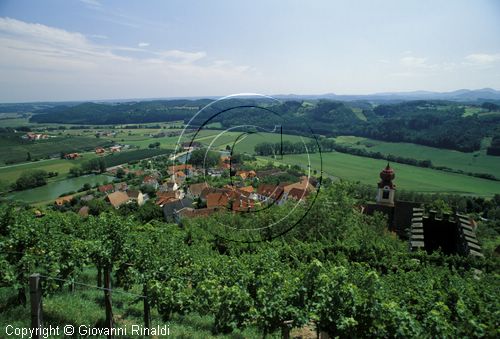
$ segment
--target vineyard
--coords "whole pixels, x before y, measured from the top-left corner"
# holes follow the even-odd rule
[[[286,213],[286,208],[259,213],[258,217],[218,214],[209,218],[191,219],[180,226],[155,220],[144,224],[133,218],[124,218],[112,213],[105,213],[83,219],[74,213],[46,212],[42,217],[29,208],[8,205],[0,206],[0,288],[16,292],[0,309],[1,324],[9,309],[28,302],[28,282],[30,274],[39,273],[42,277],[44,297],[50,302],[64,294],[76,284],[87,279],[89,270],[96,273],[93,286],[103,287],[110,276],[113,288],[140,295],[129,302],[138,304],[146,325],[150,322],[154,309],[155,321],[167,324],[182,317],[209,316],[213,335],[237,334],[250,329],[256,337],[278,335],[285,322],[295,329],[308,327],[340,337],[499,337],[500,323],[499,257],[487,252],[485,258],[472,258],[420,252],[408,253],[407,244],[386,231],[385,220],[380,216],[370,217],[357,212],[351,184],[338,183],[321,192],[317,202],[300,224],[281,237],[260,242],[228,241],[232,232],[221,225],[230,223],[242,227],[248,223],[267,225]],[[102,315],[91,314],[97,324],[105,318],[104,306],[107,302],[101,301]],[[127,320],[123,316],[114,318],[115,326],[122,326]],[[65,325],[54,318],[46,320],[53,325]],[[265,227],[256,237],[267,239]],[[170,325],[171,334],[175,337],[176,326]]]

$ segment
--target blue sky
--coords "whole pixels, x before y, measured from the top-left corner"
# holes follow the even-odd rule
[[[272,1],[186,1],[47,0],[43,1],[0,0],[0,102],[47,100],[82,100],[217,95],[250,92],[269,94],[321,94],[325,93],[358,94],[393,91],[430,90],[445,91],[466,88],[476,89],[486,87],[500,89],[500,1],[421,0],[415,1]]]

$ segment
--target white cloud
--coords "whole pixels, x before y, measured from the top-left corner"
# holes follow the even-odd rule
[[[166,50],[168,51],[163,51],[156,54],[161,57],[169,60],[176,61],[183,63],[191,63],[197,61],[206,57],[206,52],[200,51],[202,52],[189,52],[177,50]]]
[[[146,47],[150,46],[150,43],[144,42],[140,42],[139,44],[138,42],[138,47]]]
[[[92,9],[101,9],[103,7],[101,3],[97,0],[80,0],[80,2],[84,3],[86,6]]]
[[[465,57],[466,60],[474,64],[479,64],[481,65],[494,63],[495,62],[500,61],[500,53],[496,54],[476,53],[478,54],[471,54]]]
[[[183,95],[216,94],[206,92],[206,88],[216,90],[219,94],[244,91],[254,87],[245,87],[253,76],[249,67],[227,63],[222,68],[215,60],[211,60],[204,51],[184,51],[175,49],[158,52],[150,51],[134,47],[97,44],[82,34],[40,24],[29,23],[9,18],[0,18],[0,100],[69,100],[77,98],[108,98],[178,96]],[[124,56],[117,51],[129,52]]]
[[[102,39],[108,39],[108,36],[100,34],[91,34],[87,36],[91,38]]]
[[[406,56],[400,59],[400,64],[403,66],[412,68],[414,67],[421,68],[425,68],[429,66],[426,62],[428,60],[425,58],[410,56]]]

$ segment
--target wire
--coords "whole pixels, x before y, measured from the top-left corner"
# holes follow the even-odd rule
[[[147,296],[142,295],[124,291],[101,287],[73,281],[54,277],[42,275],[43,274],[39,274],[39,276],[43,278],[48,279],[65,282],[68,282],[76,285],[83,286],[90,288],[93,288],[106,291],[117,293],[125,294],[142,298],[147,298]]]

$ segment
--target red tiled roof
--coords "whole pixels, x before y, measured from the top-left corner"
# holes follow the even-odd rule
[[[106,184],[108,185],[103,185],[98,187],[98,190],[102,193],[108,192],[112,192],[114,189],[114,188],[112,184]]]
[[[292,188],[288,193],[288,198],[293,198],[291,199],[298,200],[305,199],[307,196],[309,192],[307,190],[296,188]]]
[[[283,187],[278,186],[270,184],[260,184],[258,188],[257,193],[260,195],[268,197],[273,199],[276,200],[280,199],[284,192],[284,191]]]
[[[209,193],[207,196],[207,208],[223,207],[227,207],[229,201],[229,197],[227,193]]]
[[[192,165],[188,164],[180,164],[182,165],[177,165],[169,166],[168,168],[168,172],[171,174],[179,171],[192,170]]]

